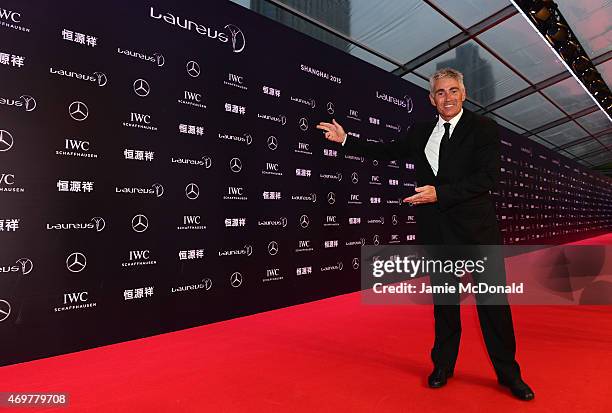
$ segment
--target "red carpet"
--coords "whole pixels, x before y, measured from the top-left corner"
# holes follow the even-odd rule
[[[609,390],[612,367],[612,307],[569,307],[515,306],[513,310],[518,346],[518,358],[526,380],[536,391],[536,401],[524,402],[513,399],[507,390],[497,385],[481,336],[474,306],[462,307],[463,333],[460,354],[454,377],[445,388],[433,390],[426,387],[425,379],[431,367],[428,356],[433,337],[432,308],[423,306],[367,306],[360,304],[360,293],[356,293],[178,332],[47,359],[0,368],[0,392],[69,392],[71,399],[71,408],[41,409],[37,411],[112,412],[457,412],[608,412],[612,410],[612,397]],[[612,243],[612,234],[589,241],[595,243]]]

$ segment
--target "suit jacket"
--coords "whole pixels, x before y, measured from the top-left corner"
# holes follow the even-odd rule
[[[418,122],[411,127],[405,136],[391,143],[368,143],[349,137],[342,149],[346,152],[374,159],[389,160],[411,159],[415,165],[418,186],[433,185],[436,189],[438,202],[414,206],[417,225],[416,239],[419,244],[479,244],[500,245],[502,241],[496,217],[495,205],[488,192],[498,186],[500,170],[500,143],[497,125],[493,120],[476,114],[464,108],[463,113],[451,136],[445,158],[439,160],[439,167],[437,177],[433,172],[425,154],[425,147],[437,121]]]

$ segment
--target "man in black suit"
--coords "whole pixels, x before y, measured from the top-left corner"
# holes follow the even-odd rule
[[[488,192],[498,184],[500,169],[500,142],[496,123],[490,119],[476,114],[462,107],[466,94],[462,74],[454,69],[446,68],[437,71],[430,79],[430,102],[438,110],[438,120],[429,122],[416,122],[404,138],[387,144],[365,143],[348,137],[341,125],[334,120],[330,123],[322,122],[316,127],[323,130],[327,139],[341,144],[346,152],[381,160],[390,160],[411,158],[415,164],[418,186],[414,195],[403,200],[416,206],[417,242],[424,245],[501,245],[502,241],[497,222],[495,207]],[[502,305],[485,305],[477,298],[477,307],[481,328],[488,352],[500,384],[508,387],[516,397],[522,400],[534,399],[534,393],[521,377],[520,368],[515,359],[516,346],[511,311],[504,295]],[[452,304],[434,297],[435,339],[431,353],[434,369],[428,379],[429,387],[441,388],[453,374],[458,352],[461,332],[459,294],[454,294]],[[495,267],[498,279],[505,284],[505,270],[501,260]]]

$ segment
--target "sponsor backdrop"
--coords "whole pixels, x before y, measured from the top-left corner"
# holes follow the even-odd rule
[[[299,303],[359,289],[360,246],[370,244],[414,243],[413,208],[400,204],[401,198],[413,192],[415,175],[411,162],[376,162],[342,154],[338,146],[325,142],[315,124],[334,117],[345,125],[353,139],[384,140],[400,137],[414,121],[435,116],[425,91],[346,54],[228,2],[108,1],[98,8],[84,2],[2,1],[0,10],[0,286],[0,365],[8,364],[151,335]],[[566,237],[584,236],[610,227],[610,182],[504,129],[503,179],[496,197],[506,243],[555,243]]]

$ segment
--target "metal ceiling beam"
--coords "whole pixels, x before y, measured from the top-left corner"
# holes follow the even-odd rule
[[[597,66],[598,65],[606,62],[611,59],[612,59],[612,50],[609,51],[598,56],[592,59],[591,60],[593,64]]]
[[[560,125],[589,114],[597,111],[600,109],[594,105],[590,107],[570,115],[567,115],[561,118],[546,124],[527,132],[523,133],[523,136],[527,137],[533,135],[535,135],[546,130]],[[590,135],[590,133],[585,130],[586,133]],[[582,128],[582,126],[578,124],[578,126]]]
[[[607,134],[612,133],[612,127],[611,127],[592,135],[587,136],[578,140],[570,142],[558,147],[560,149],[564,149],[572,147],[579,144],[586,143],[592,140],[596,140],[599,141],[598,138]],[[602,145],[604,144],[600,142]]]
[[[537,83],[513,94],[494,102],[483,109],[478,113],[485,114],[491,112],[501,107],[527,96],[533,93],[553,85],[569,78],[572,77],[570,73],[565,71],[554,76]]]
[[[478,112],[484,114],[491,112],[505,105],[520,99],[538,91],[554,85],[573,76],[567,70],[535,84],[491,104]],[[612,50],[595,57],[592,61],[595,66],[606,62],[612,58]]]
[[[564,123],[578,117],[583,116],[596,111],[598,107],[594,106],[574,114],[570,114],[556,102],[547,96],[542,94],[542,96],[561,112],[566,116],[542,127],[535,130],[524,132],[523,136],[527,137],[532,136],[547,129]],[[500,62],[507,67],[530,86],[527,89],[535,91],[537,86],[531,82],[527,77],[482,41],[474,35],[471,37],[477,44],[488,52]],[[437,11],[453,24],[464,32],[468,30],[462,27],[458,22],[436,6],[430,0],[423,0],[429,5]],[[554,84],[571,76],[570,72],[565,72],[541,82],[541,88]],[[496,19],[497,23],[489,25],[488,29],[510,17],[518,13],[518,10],[513,6],[509,6],[490,17],[498,16],[498,13],[509,13],[508,7],[512,8],[514,12],[510,14],[503,19]],[[591,135],[582,125],[577,124],[587,135]],[[515,122],[511,122],[496,113],[495,115],[516,126]],[[556,147],[554,144],[538,136],[538,138]],[[483,20],[487,22],[490,18]],[[408,66],[409,62],[403,66]],[[520,129],[526,129],[519,126]],[[534,92],[526,93],[527,95]]]
[[[478,38],[474,36],[473,40],[482,48],[488,52],[501,63],[511,70],[514,74],[520,78],[532,88],[536,86],[525,75],[511,64],[494,50]],[[557,120],[561,124],[568,121],[563,119],[572,119],[572,116],[562,107],[556,102],[544,94],[540,95],[545,99],[564,115],[564,118]],[[450,22],[460,29],[465,30],[456,20],[432,4],[430,0],[423,0],[429,5],[441,14]],[[536,133],[532,129],[531,133],[526,132],[526,136],[530,136]],[[581,128],[588,134],[590,133],[581,125],[577,125]],[[518,14],[518,10],[512,6],[508,6],[513,8]],[[545,129],[537,128],[540,132]]]
[[[392,73],[399,76],[403,76],[417,68],[431,61],[456,47],[474,38],[483,32],[501,23],[514,15],[518,14],[518,10],[513,5],[508,6],[483,20],[466,29],[462,29],[462,32],[454,36],[448,40],[438,45],[426,52],[402,65],[402,67],[394,70]],[[448,20],[451,20],[446,13],[430,2],[425,2]]]
[[[588,153],[578,157],[576,157],[576,159],[587,160],[588,162],[587,158],[591,158],[590,157],[599,155],[608,152],[611,156],[611,160],[612,158],[612,153],[609,149],[605,148],[601,148],[603,149],[598,149],[594,151],[592,151]],[[589,163],[593,164],[592,162]]]

